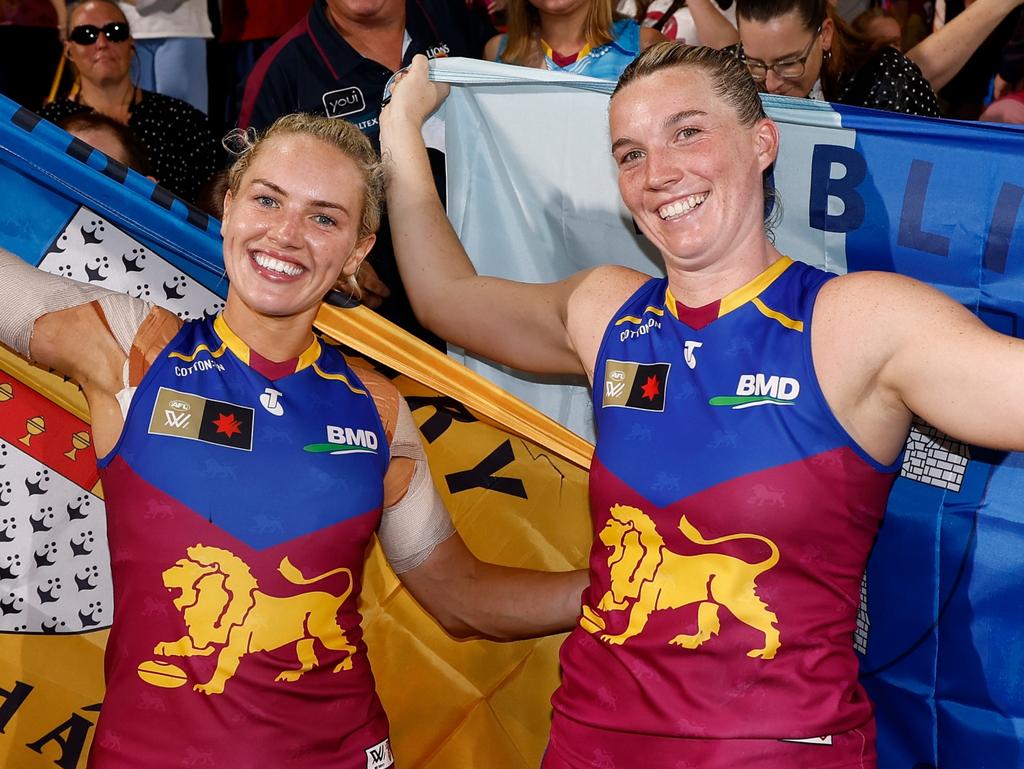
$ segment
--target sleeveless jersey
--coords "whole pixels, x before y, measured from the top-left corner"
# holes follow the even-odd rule
[[[388,440],[372,397],[338,351],[315,341],[300,357],[295,373],[272,381],[248,366],[249,349],[219,317],[185,324],[146,373],[133,397],[118,444],[100,463],[107,512],[116,610],[104,658],[107,688],[88,765],[97,769],[184,766],[361,769],[391,767],[387,720],[375,692],[357,609],[365,552],[380,519],[384,476],[389,460]]]
[[[811,313],[819,289],[832,275],[783,257],[748,284],[710,306],[693,311],[677,305],[664,279],[648,281],[615,315],[603,339],[594,374],[594,404],[598,438],[589,486],[596,537],[590,558],[591,578],[580,623],[561,648],[563,683],[555,695],[550,765],[609,769],[645,766],[768,769],[859,767],[871,723],[871,706],[858,678],[853,639],[863,571],[898,463],[884,467],[865,454],[837,421],[820,390],[811,358]],[[854,760],[833,749],[840,737],[857,745]],[[757,746],[757,755],[729,749],[731,745]],[[812,739],[813,744],[778,741]]]

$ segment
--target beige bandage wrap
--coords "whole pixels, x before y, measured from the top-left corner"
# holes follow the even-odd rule
[[[44,315],[68,309],[91,302],[118,298],[112,303],[140,301],[105,289],[47,273],[32,266],[4,249],[0,249],[0,306],[4,307],[0,315],[0,340],[25,357],[30,358],[30,343],[35,322]],[[118,342],[125,346],[121,338],[114,332]]]
[[[448,513],[433,483],[417,427],[405,399],[399,398],[398,410],[390,449],[392,459],[405,458],[413,461],[415,465],[406,493],[399,501],[384,509],[378,533],[384,552],[394,571],[399,575],[422,564],[439,544],[448,539],[455,531]]]

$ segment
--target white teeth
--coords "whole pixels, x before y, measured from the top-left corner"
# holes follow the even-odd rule
[[[693,210],[707,199],[709,193],[692,194],[684,199],[665,206],[658,210],[659,215],[663,220],[677,217],[687,213]]]
[[[287,263],[262,254],[255,254],[253,258],[256,263],[263,268],[271,271],[290,276],[297,276],[303,272],[303,268],[297,265]]]

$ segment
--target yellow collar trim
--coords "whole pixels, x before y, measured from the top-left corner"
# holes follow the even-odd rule
[[[576,57],[573,63],[583,60],[592,51],[592,47],[588,42],[576,55]],[[541,40],[541,46],[546,57],[552,59],[554,62],[554,50],[543,40]]]
[[[747,283],[723,297],[719,303],[718,317],[721,317],[752,300],[765,290],[789,268],[794,263],[790,257],[783,256]],[[669,287],[666,287],[666,307],[673,316],[678,319],[676,300]]]
[[[225,346],[232,351],[239,360],[246,365],[250,365],[250,347],[230,329],[222,314],[218,314],[214,321],[213,326],[215,333],[223,340],[222,351]],[[313,365],[320,355],[321,351],[320,343],[314,335],[311,343],[298,358],[296,373]]]

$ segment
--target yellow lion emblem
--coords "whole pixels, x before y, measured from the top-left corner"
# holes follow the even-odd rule
[[[318,640],[329,649],[346,652],[345,658],[334,667],[334,673],[352,668],[351,656],[356,650],[348,641],[337,621],[337,612],[353,590],[351,570],[341,567],[307,580],[285,556],[279,566],[280,573],[292,584],[308,585],[336,574],[345,573],[349,579],[349,586],[340,597],[319,590],[288,597],[270,596],[260,591],[248,565],[238,557],[224,549],[198,544],[187,548],[187,558],[180,559],[161,574],[165,588],[181,591],[172,603],[183,616],[188,635],[174,641],[157,643],[154,650],[156,655],[181,657],[218,655],[216,671],[208,682],[194,685],[194,690],[211,695],[223,692],[226,681],[233,676],[243,656],[254,652],[269,651],[294,643],[300,667],[279,672],[276,681],[295,681],[319,663],[314,651],[314,642]]]
[[[668,549],[651,519],[636,507],[616,505],[610,509],[611,516],[599,535],[600,540],[613,550],[608,562],[612,584],[596,606],[601,612],[630,609],[628,627],[619,635],[600,633],[600,640],[619,645],[642,632],[652,612],[698,603],[697,633],[676,635],[669,642],[687,649],[696,649],[720,631],[719,607],[724,606],[738,619],[764,634],[764,647],[748,651],[748,656],[771,660],[781,646],[776,616],[756,594],[756,578],[779,562],[779,550],[771,540],[756,534],[735,534],[707,540],[682,516],[679,525],[680,531],[693,543],[704,546],[742,539],[758,540],[769,546],[771,554],[762,562],[751,564],[726,554],[680,555]],[[605,630],[605,621],[590,606],[584,606],[580,625],[594,635]]]

